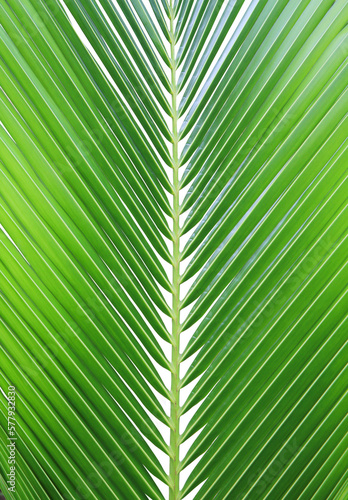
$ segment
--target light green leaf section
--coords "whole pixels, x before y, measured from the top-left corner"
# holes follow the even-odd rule
[[[348,494],[347,379],[348,244],[347,179],[348,151],[348,3],[344,0],[0,0],[0,488],[8,499],[180,500],[189,494],[196,500],[345,500]],[[7,490],[8,458],[7,387],[16,386],[16,493]],[[190,391],[185,401],[180,391],[190,384]],[[189,451],[182,457],[181,445],[185,443]]]

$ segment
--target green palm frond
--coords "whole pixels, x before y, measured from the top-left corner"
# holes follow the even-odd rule
[[[0,488],[8,499],[178,500],[184,497],[200,500],[344,500],[347,496],[347,326],[348,4],[343,0],[0,0],[0,269],[1,395]],[[16,387],[15,434],[9,435],[8,387]],[[15,491],[9,489],[9,443],[15,442]]]

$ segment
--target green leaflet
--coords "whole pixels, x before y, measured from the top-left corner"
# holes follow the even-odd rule
[[[0,0],[0,427],[0,487],[8,499],[180,500],[190,494],[195,500],[316,499],[344,500],[347,495],[347,295],[348,33],[348,6],[346,0],[67,0]],[[8,387],[16,386],[16,492],[8,489]]]

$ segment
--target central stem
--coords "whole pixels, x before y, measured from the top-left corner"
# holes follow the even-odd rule
[[[172,365],[171,388],[172,401],[171,404],[171,425],[170,446],[172,454],[170,461],[170,475],[171,483],[169,500],[176,500],[180,499],[179,478],[180,463],[179,456],[180,434],[179,430],[180,408],[179,400],[180,380],[180,278],[180,236],[179,215],[180,211],[179,196],[179,178],[178,129],[177,94],[175,47],[174,15],[173,0],[170,1],[170,34],[171,56],[172,111],[173,155],[173,268],[173,287],[172,310],[173,315],[172,324]]]

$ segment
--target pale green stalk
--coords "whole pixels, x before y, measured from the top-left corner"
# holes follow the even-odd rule
[[[170,446],[172,454],[170,461],[170,478],[171,482],[170,491],[170,500],[177,500],[180,498],[179,481],[179,471],[180,465],[179,456],[180,432],[179,434],[180,411],[179,401],[180,379],[180,277],[180,237],[179,214],[180,210],[179,199],[179,181],[178,132],[177,91],[176,72],[175,49],[174,15],[173,0],[171,0],[170,7],[170,35],[171,57],[172,108],[173,157],[172,161],[173,171],[173,289],[172,310],[173,314],[172,318],[172,366],[171,389],[172,400],[171,405],[171,420],[172,426],[170,440]]]

